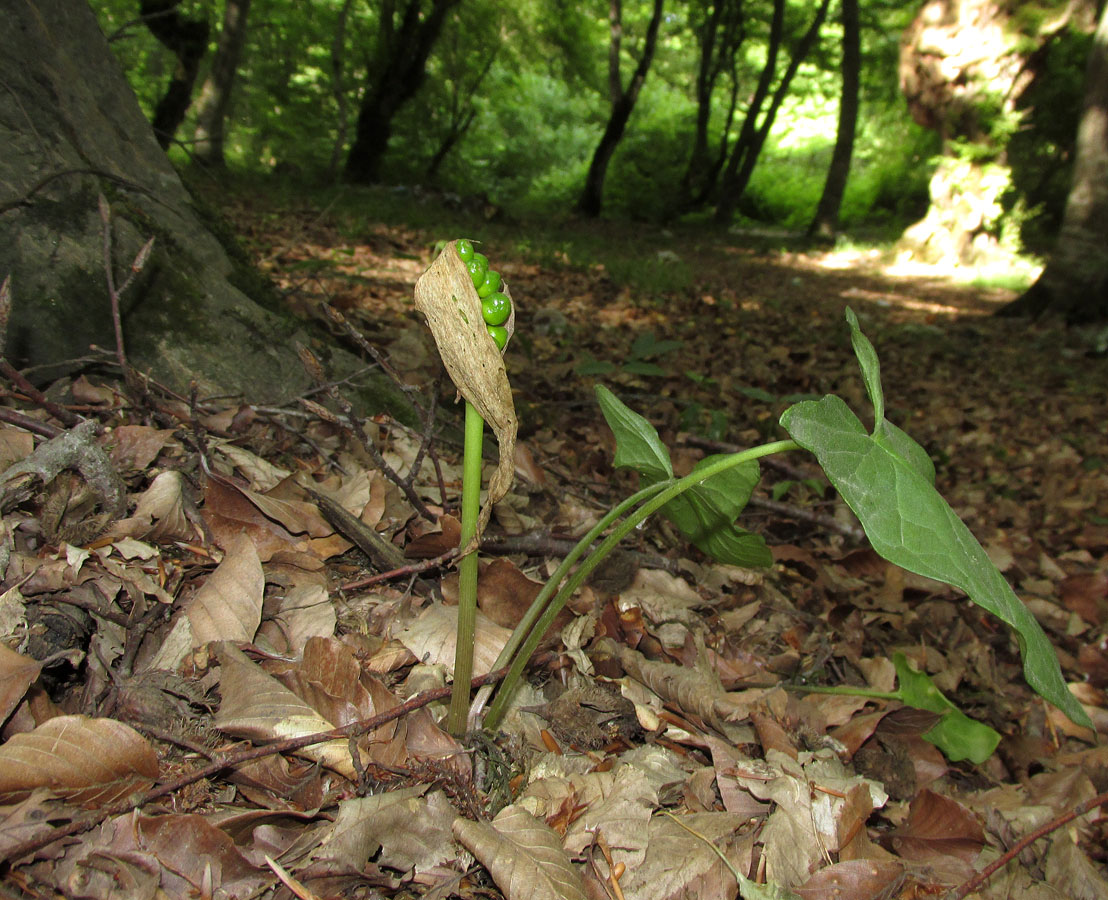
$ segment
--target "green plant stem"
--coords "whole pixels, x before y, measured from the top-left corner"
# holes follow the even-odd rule
[[[885,692],[867,688],[845,685],[836,686],[826,685],[807,685],[782,683],[777,686],[789,691],[807,693],[816,693],[842,695],[894,701],[902,701],[903,697],[900,692]]]
[[[475,549],[463,557],[459,564],[459,593],[453,690],[447,719],[447,729],[454,735],[460,737],[466,733],[473,663],[478,573],[478,553]],[[467,401],[465,405],[465,420],[460,539],[459,547],[465,548],[474,538],[480,509],[480,499],[483,439],[485,422],[475,407]]]
[[[517,624],[493,666],[494,671],[506,665],[546,607],[547,603],[576,562],[599,536],[627,511],[639,503],[658,493],[666,487],[667,482],[660,482],[642,489],[624,500],[606,514],[581,538],[548,579],[534,599],[521,620]],[[487,685],[480,690],[470,710],[470,719],[476,719],[492,690],[492,685]]]
[[[542,637],[567,601],[588,576],[611,552],[626,535],[654,512],[688,489],[735,466],[773,454],[801,448],[793,440],[783,440],[748,449],[725,457],[676,481],[667,482],[664,490],[647,500],[623,520],[577,569],[546,607],[513,660],[512,664],[490,708],[484,724],[487,729],[495,729],[502,719],[522,672]]]

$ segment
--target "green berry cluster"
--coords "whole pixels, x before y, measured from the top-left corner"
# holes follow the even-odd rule
[[[476,251],[469,240],[461,239],[456,242],[458,256],[466,266],[482,303],[482,314],[487,330],[499,349],[503,349],[508,339],[508,333],[504,325],[511,313],[511,301],[501,290],[501,278],[497,272],[489,268],[487,257]]]

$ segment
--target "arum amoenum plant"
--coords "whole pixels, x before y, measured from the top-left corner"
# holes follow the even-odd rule
[[[644,487],[599,521],[550,578],[515,631],[496,666],[513,664],[483,722],[488,729],[498,727],[528,659],[554,618],[580,584],[625,535],[656,511],[670,518],[689,541],[715,559],[740,566],[768,565],[772,558],[762,539],[734,524],[760,478],[757,460],[770,454],[803,449],[814,454],[832,485],[857,515],[875,551],[901,568],[953,585],[1014,629],[1028,685],[1078,723],[1091,728],[1089,717],[1066,686],[1053,648],[1038,624],[958,516],[934,488],[935,469],[922,447],[886,418],[877,351],[861,331],[854,312],[846,310],[852,343],[874,411],[874,426],[869,432],[841,398],[833,395],[792,405],[779,420],[789,438],[731,454],[707,457],[685,478],[676,479],[668,452],[653,426],[602,386],[596,387],[600,408],[617,439],[615,465],[637,469]],[[942,718],[925,736],[954,759],[984,760],[993,750],[1000,735],[964,716],[929,681],[900,658],[894,660],[900,685],[896,692],[877,695],[935,712]],[[613,530],[586,556],[588,549],[609,527]],[[813,688],[857,693],[856,688]]]
[[[515,311],[506,286],[502,287],[499,275],[489,269],[485,256],[475,252],[469,240],[450,241],[416,284],[415,303],[426,317],[447,371],[465,402],[465,417],[460,549],[464,552],[459,567],[459,603],[453,690],[447,722],[448,731],[459,736],[466,731],[472,673],[478,573],[477,546],[494,504],[506,494],[512,480],[515,439],[518,425],[505,368],[501,354],[514,329]],[[480,504],[483,435],[486,421],[496,435],[499,447],[499,466],[490,481],[485,507]]]
[[[874,426],[869,432],[841,398],[833,395],[792,405],[779,421],[789,438],[734,453],[704,458],[684,479],[675,477],[668,451],[652,425],[602,386],[596,387],[600,408],[617,439],[615,465],[638,470],[643,487],[600,519],[553,573],[513,633],[494,666],[512,665],[484,719],[484,727],[494,730],[501,721],[528,660],[560,610],[584,580],[627,534],[654,512],[662,512],[698,548],[719,561],[742,566],[766,566],[773,560],[762,538],[735,525],[759,478],[758,459],[775,453],[803,450],[813,453],[834,488],[857,515],[876,553],[905,569],[954,586],[1015,630],[1028,685],[1077,723],[1090,727],[1089,717],[1067,688],[1050,641],[958,516],[934,488],[934,466],[921,446],[886,418],[877,352],[861,331],[856,315],[847,309],[852,343],[874,411]],[[993,751],[997,735],[965,717],[925,677],[897,659],[898,692],[880,695],[937,712],[942,719],[926,736],[951,756],[981,761]],[[512,411],[510,439],[493,425],[500,444],[500,466],[490,485],[490,495],[474,533],[479,533],[490,507],[506,491],[511,475],[516,420]],[[472,291],[471,303],[453,302],[452,321],[463,320],[474,337],[482,324],[479,297]],[[444,362],[464,396],[470,399],[444,349],[432,316],[428,313]],[[455,669],[455,699],[467,698],[470,670]],[[511,399],[503,366],[487,338],[482,341],[495,358],[509,408]],[[457,734],[466,717],[452,705],[451,727]],[[478,715],[489,692],[483,689],[470,716]],[[447,257],[464,270],[456,251],[443,253],[435,265]]]

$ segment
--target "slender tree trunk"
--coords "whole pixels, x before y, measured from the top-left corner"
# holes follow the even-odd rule
[[[1038,316],[1049,313],[1061,315],[1071,323],[1108,321],[1108,10],[1107,6],[1101,15],[1088,61],[1084,104],[1076,141],[1076,154],[1072,186],[1067,198],[1062,227],[1054,249],[1041,276],[1025,294],[1001,310],[1001,314]]]
[[[841,206],[850,170],[859,103],[860,66],[860,29],[858,0],[842,0],[841,20],[843,29],[842,50],[842,83],[837,135],[823,191],[814,217],[808,228],[808,236],[831,240],[838,228]]]
[[[171,143],[191,103],[193,89],[201,60],[207,49],[209,26],[205,20],[189,19],[176,10],[179,0],[140,0],[140,13],[148,29],[177,58],[174,71],[165,93],[155,109],[152,125],[159,144],[164,149]]]
[[[745,39],[745,23],[742,0],[714,0],[697,32],[700,49],[696,85],[697,109],[693,148],[681,184],[680,211],[686,211],[702,204],[713,191],[726,158],[727,139],[737,102],[738,87],[735,71],[735,55]],[[713,97],[720,77],[726,71],[731,77],[731,95],[718,152],[713,154],[710,147],[709,129]]]
[[[742,165],[738,167],[739,146],[729,161],[721,189],[721,198],[715,217],[717,223],[724,224],[729,223],[748,184],[762,149],[774,122],[776,115],[801,64],[813,47],[829,7],[830,0],[822,0],[813,22],[797,44],[792,57],[762,121],[742,154]]]
[[[649,24],[641,57],[628,85],[624,91],[620,69],[620,50],[622,34],[621,0],[610,0],[611,38],[609,48],[609,90],[612,106],[608,122],[590,164],[584,187],[576,208],[581,215],[594,218],[599,215],[602,207],[603,189],[607,168],[622,137],[653,59],[665,0],[654,0],[652,17]]]
[[[417,93],[426,76],[426,63],[443,26],[447,12],[461,0],[433,0],[430,11],[424,14],[420,0],[407,0],[399,30],[393,27],[392,14],[393,2],[385,4],[377,58],[367,74],[366,89],[361,102],[354,139],[346,161],[346,175],[352,182],[369,183],[377,179],[382,161],[390,139],[393,118],[403,105]]]
[[[226,0],[222,28],[210,72],[201,88],[197,102],[197,124],[194,135],[194,156],[203,163],[220,168],[225,166],[224,150],[225,126],[235,79],[244,42],[251,0]]]
[[[345,0],[339,12],[333,37],[330,56],[332,68],[332,94],[336,102],[337,114],[337,126],[328,170],[332,180],[338,176],[342,155],[345,151],[349,126],[346,88],[344,83],[346,26],[353,0]]]
[[[715,218],[718,222],[729,223],[740,198],[731,198],[729,186],[734,181],[742,161],[755,141],[757,120],[776,74],[776,63],[783,37],[785,0],[774,0],[774,8],[767,47],[767,57],[745,116],[738,138],[724,169],[721,197],[717,207]]]

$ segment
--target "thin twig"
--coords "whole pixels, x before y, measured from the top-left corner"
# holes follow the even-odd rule
[[[1054,831],[1073,820],[1100,806],[1108,805],[1108,792],[1104,792],[1080,804],[1075,808],[1035,829],[1017,842],[1007,851],[984,869],[947,894],[944,900],[961,900],[971,893],[977,890],[997,871],[1021,854],[1023,850],[1042,837]]]
[[[342,585],[342,591],[359,590],[382,582],[413,575],[417,575],[427,570],[445,565],[457,557],[459,553],[457,547],[452,549],[436,557],[377,574]]]
[[[48,439],[56,437],[62,433],[62,429],[47,422],[43,422],[7,407],[0,407],[0,421],[6,422]]]
[[[80,423],[80,417],[51,400],[37,388],[17,369],[4,358],[0,356],[0,372],[10,380],[14,386],[38,406],[69,428],[73,427]]]
[[[67,837],[85,832],[111,817],[131,811],[162,797],[172,794],[191,784],[253,760],[276,754],[296,751],[308,746],[367,733],[433,702],[449,697],[452,687],[446,686],[425,691],[378,715],[330,730],[277,741],[221,756],[209,764],[199,767],[157,787],[109,805],[47,833],[0,850],[0,861],[17,860]],[[505,667],[472,679],[472,687],[498,682],[508,673]]]
[[[383,457],[366,433],[364,420],[357,414],[352,405],[335,387],[327,385],[326,393],[341,409],[345,417],[344,422],[324,407],[309,400],[301,399],[301,404],[314,411],[326,421],[344,428],[359,441],[383,475],[399,487],[418,514],[433,523],[438,520],[418,495],[410,481],[401,477]],[[305,347],[299,347],[299,354],[301,361],[308,373],[318,385],[325,385],[322,367],[312,352]]]
[[[412,403],[423,412],[424,408],[418,397],[420,392],[418,388],[404,382],[383,356],[346,318],[343,314],[328,303],[323,302],[322,309],[332,323],[339,327],[365,352],[370,355],[381,369],[397,386],[400,390],[407,394]]]

